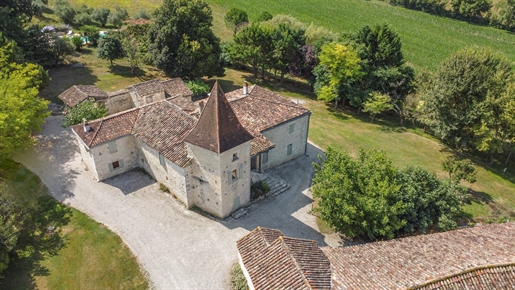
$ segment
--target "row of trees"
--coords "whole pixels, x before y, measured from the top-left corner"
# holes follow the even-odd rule
[[[515,0],[509,0],[492,1],[488,0],[403,0],[386,0],[389,4],[401,6],[411,9],[419,10],[439,15],[450,17],[454,17],[471,21],[476,22],[488,23],[489,25],[514,32],[515,30]]]
[[[460,215],[463,196],[466,190],[459,184],[462,178],[470,182],[475,182],[475,172],[470,163],[453,159],[449,159],[445,164],[444,169],[449,172],[449,179],[443,180],[419,167],[396,168],[383,151],[367,151],[361,150],[357,159],[353,159],[346,151],[329,147],[325,153],[325,159],[321,159],[319,164],[315,164],[315,175],[312,189],[313,195],[318,201],[315,210],[326,223],[339,232],[351,238],[357,237],[378,240],[416,233],[424,233],[430,229],[449,230],[456,227],[455,218]]]

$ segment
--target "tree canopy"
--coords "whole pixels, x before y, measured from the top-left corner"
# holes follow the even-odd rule
[[[67,127],[82,123],[83,117],[87,120],[93,120],[104,117],[107,113],[107,109],[103,105],[94,103],[93,101],[86,100],[68,109],[67,113],[63,119],[63,127]]]
[[[315,210],[326,223],[339,232],[349,237],[364,237],[372,240],[385,239],[390,239],[397,235],[410,234],[417,232],[424,232],[430,227],[434,226],[442,230],[448,230],[456,227],[455,217],[460,211],[460,199],[455,193],[455,187],[451,186],[449,182],[438,179],[435,175],[417,167],[410,167],[399,169],[393,165],[391,160],[381,151],[367,151],[361,150],[357,159],[353,159],[347,152],[329,147],[325,153],[325,158],[320,157],[320,164],[315,164],[315,176],[313,180],[313,195],[317,200],[317,206]]]
[[[220,57],[221,51],[220,42],[211,29],[212,23],[212,11],[208,4],[202,0],[165,0],[162,5],[156,10],[154,15],[155,21],[151,26],[148,33],[149,37],[149,49],[154,57],[155,63],[158,68],[163,70],[168,76],[195,79],[205,76],[209,77],[222,74],[223,70]]]
[[[496,112],[493,108],[505,89],[512,75],[512,64],[503,58],[488,50],[472,48],[468,48],[459,51],[446,60],[442,62],[436,73],[432,75],[425,85],[421,88],[420,93],[423,100],[422,109],[424,113],[425,122],[434,132],[440,138],[450,145],[459,148],[474,148],[474,142],[481,142],[482,137],[489,138],[488,134],[483,134],[482,132],[488,133],[499,119],[499,114],[502,110]]]
[[[104,59],[109,59],[111,68],[113,65],[113,60],[122,58],[125,56],[122,44],[120,40],[116,36],[106,35],[100,39],[97,50],[97,57]]]
[[[28,63],[16,63],[16,44],[12,41],[7,41],[0,35],[0,117],[0,160],[8,158],[15,152],[33,144],[33,140],[31,137],[32,132],[40,129],[45,119],[49,114],[47,108],[48,102],[39,97],[39,88],[48,82],[48,75],[40,65]]]
[[[243,26],[247,24],[248,22],[248,17],[247,13],[243,10],[236,8],[231,8],[226,14],[224,18],[226,24],[228,28],[230,28],[233,32],[233,36],[235,36],[238,30]]]

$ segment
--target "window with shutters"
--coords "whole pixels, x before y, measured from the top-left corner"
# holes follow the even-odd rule
[[[237,180],[238,178],[237,170],[233,170],[231,174],[231,181],[233,182]]]
[[[262,159],[264,164],[266,164],[268,161],[268,152],[264,152],[262,155],[263,158]]]
[[[116,153],[117,151],[116,141],[112,141],[108,143],[108,148],[110,153]]]
[[[293,123],[289,125],[289,129],[288,130],[290,134],[294,132],[295,124],[296,123]]]
[[[113,162],[108,165],[109,169],[111,172],[120,168],[123,168],[124,166],[123,160],[118,160]]]

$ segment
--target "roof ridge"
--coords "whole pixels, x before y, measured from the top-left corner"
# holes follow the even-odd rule
[[[305,285],[309,287],[309,289],[312,289],[312,287],[308,279],[304,273],[302,269],[302,268],[293,254],[289,246],[285,243],[284,238],[288,238],[289,237],[282,236],[276,239],[276,241],[277,241],[282,245],[280,246],[284,247],[293,263],[295,267],[299,273],[302,277],[304,281]]]
[[[448,279],[462,275],[468,274],[477,271],[489,269],[504,268],[511,267],[515,267],[515,262],[509,262],[511,263],[491,264],[480,266],[473,267],[465,270],[434,279],[412,287],[408,288],[408,290],[413,290],[422,288],[438,282],[441,282]]]
[[[100,124],[98,128],[97,129],[96,131],[95,129],[95,133],[93,137],[89,143],[88,146],[89,148],[93,142],[96,138],[103,124],[104,120],[102,120],[104,119],[100,120]]]

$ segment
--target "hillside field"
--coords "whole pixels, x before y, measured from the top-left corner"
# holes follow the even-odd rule
[[[338,33],[347,33],[355,31],[365,25],[388,23],[400,34],[403,44],[403,51],[407,60],[417,69],[427,68],[434,71],[440,62],[457,50],[469,46],[490,47],[495,51],[515,61],[515,35],[499,29],[471,24],[466,22],[433,15],[400,7],[394,7],[380,1],[348,0],[314,0],[310,1],[294,0],[277,1],[271,0],[252,1],[248,0],[207,0],[214,12],[214,31],[222,40],[227,41],[233,36],[225,26],[223,19],[226,11],[233,7],[244,9],[249,15],[251,21],[265,10],[273,14],[289,14],[308,24],[312,23],[326,27]],[[161,4],[163,0],[137,0],[133,1],[125,0],[113,0],[108,2],[97,0],[69,0],[74,5],[85,4],[92,7],[117,6],[126,7],[131,15],[135,13],[140,9],[151,11]],[[52,5],[54,1],[50,0],[48,4]]]

